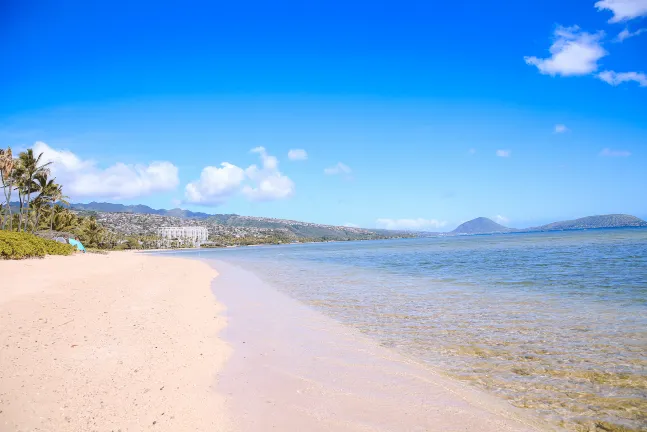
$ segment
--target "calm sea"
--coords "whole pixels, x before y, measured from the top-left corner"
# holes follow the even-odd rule
[[[244,267],[282,291],[400,351],[425,362],[457,378],[494,392],[517,406],[531,409],[548,419],[577,431],[578,423],[605,422],[640,430],[647,426],[647,229],[607,229],[601,230],[336,243],[241,248],[200,252],[203,258],[212,257]]]

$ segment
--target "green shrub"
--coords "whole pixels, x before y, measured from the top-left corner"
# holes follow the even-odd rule
[[[21,259],[33,257],[42,257],[46,255],[71,255],[76,249],[74,246],[57,242],[56,241],[44,239],[28,233],[4,231],[0,230],[0,259]]]

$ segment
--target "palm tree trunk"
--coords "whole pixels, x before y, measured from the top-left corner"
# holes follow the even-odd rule
[[[7,194],[7,200],[9,204],[8,209],[9,207],[9,230],[12,231],[13,229],[13,216],[11,206],[11,199],[13,184],[14,183],[10,181]]]
[[[30,202],[31,188],[31,183],[32,179],[30,177],[30,181],[28,184],[28,190],[26,206],[26,219],[24,231],[27,232],[30,218],[30,208],[29,206]]]
[[[18,221],[18,225],[17,229],[19,233],[20,232],[22,228],[23,205],[23,199],[22,194],[19,190],[19,206]]]
[[[32,228],[32,233],[33,235],[38,226],[39,219],[40,215],[40,209],[37,209],[36,211],[36,215],[35,222]]]
[[[11,205],[12,186],[13,188],[12,182],[8,182],[7,184],[4,183],[4,179],[3,178],[3,183],[4,193],[8,206],[8,219],[10,230],[12,230],[13,221]],[[5,229],[7,223],[7,219],[3,223],[2,229]]]

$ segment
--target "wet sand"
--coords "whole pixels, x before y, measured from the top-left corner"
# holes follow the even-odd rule
[[[218,299],[226,305],[227,327],[221,336],[235,348],[232,357],[220,374],[216,389],[227,396],[230,413],[238,430],[249,432],[271,431],[377,431],[438,432],[469,431],[490,432],[555,430],[530,415],[493,396],[467,386],[381,346],[354,330],[326,317],[266,285],[252,273],[219,261],[211,261],[221,275],[213,281],[213,289]]]
[[[211,386],[230,353],[230,348],[216,336],[225,324],[220,308],[210,291],[210,282],[217,273],[205,263],[170,257],[157,257],[124,252],[98,256],[91,254],[20,261],[0,261],[0,419],[0,432],[25,431],[232,431],[223,399]]]

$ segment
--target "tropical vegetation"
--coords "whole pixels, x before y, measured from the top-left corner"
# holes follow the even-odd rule
[[[62,186],[52,174],[50,162],[46,161],[42,154],[36,154],[31,148],[14,155],[11,148],[0,149],[0,179],[3,193],[0,199],[0,231],[25,234],[18,237],[12,237],[12,242],[22,241],[32,235],[47,239],[78,237],[88,251],[96,250],[147,249],[160,247],[181,248],[194,246],[191,242],[179,239],[163,242],[157,234],[160,228],[168,226],[204,226],[210,232],[209,242],[202,247],[219,247],[328,241],[360,240],[411,236],[405,233],[385,232],[349,227],[339,227],[287,220],[231,215],[211,215],[175,209],[170,211],[154,210],[144,206],[128,206],[106,203],[92,203],[72,208]],[[33,255],[12,252],[21,257]],[[5,251],[4,258],[9,254]]]
[[[47,255],[71,255],[76,249],[74,246],[39,237],[30,233],[5,231],[0,230],[0,259],[19,259],[35,257],[41,257]]]
[[[64,194],[62,185],[57,183],[50,170],[50,162],[44,162],[42,154],[35,154],[33,149],[28,149],[15,156],[11,148],[0,149],[0,178],[3,193],[0,202],[0,258],[22,258],[52,254],[68,254],[75,250],[71,246],[53,241],[54,237],[77,237],[89,249],[139,249],[156,247],[156,239],[151,236],[129,236],[119,235],[105,229],[92,214],[81,216],[72,211],[69,207],[68,197]]]

